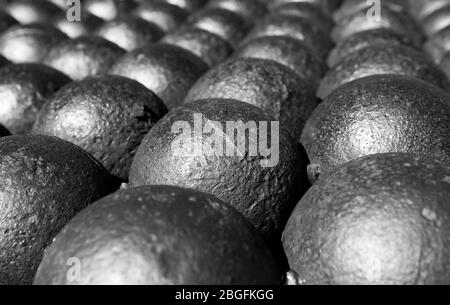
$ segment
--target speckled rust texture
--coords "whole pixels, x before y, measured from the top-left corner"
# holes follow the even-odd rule
[[[323,99],[341,86],[347,83],[357,79],[373,75],[388,74],[393,74],[414,77],[428,82],[450,93],[450,84],[444,73],[434,64],[432,60],[425,56],[423,52],[400,45],[386,44],[380,44],[365,48],[355,52],[350,56],[346,57],[343,61],[327,72],[321,83],[317,93],[317,96]]]
[[[224,124],[228,121],[236,122],[240,120],[244,123],[253,122],[270,122],[274,120],[257,107],[246,103],[230,100],[213,99],[189,103],[172,111],[157,124],[144,139],[133,162],[130,172],[130,186],[153,185],[172,185],[190,188],[209,193],[230,204],[247,217],[265,237],[270,238],[278,235],[283,229],[286,220],[301,191],[305,189],[306,185],[302,184],[301,175],[304,164],[295,141],[289,136],[286,130],[281,127],[278,140],[280,151],[278,164],[273,167],[262,167],[260,162],[263,158],[259,152],[256,156],[250,156],[247,145],[242,156],[232,156],[212,154],[208,155],[201,151],[199,154],[176,155],[173,151],[173,142],[180,134],[172,132],[173,124],[180,121],[185,121],[193,126],[194,114],[199,112],[206,119]]]
[[[121,17],[104,23],[96,29],[94,34],[104,38],[116,44],[120,47],[128,51],[134,50],[139,47],[143,47],[147,44],[160,40],[164,33],[160,28],[152,23],[138,17],[130,16]]]
[[[240,15],[222,8],[208,8],[198,12],[197,14],[193,14],[187,21],[187,26],[202,29],[208,31],[217,35],[226,41],[234,47],[246,36],[253,25],[251,19],[240,16]]]
[[[238,58],[221,64],[210,70],[196,82],[185,99],[185,103],[208,98],[219,98],[239,100],[251,104],[260,108],[280,122],[283,127],[288,129],[294,139],[299,139],[302,130],[307,119],[317,105],[317,100],[314,95],[311,84],[297,75],[292,71],[280,64],[270,60],[251,58]]]
[[[0,188],[0,284],[31,284],[43,254],[44,250],[63,226],[78,212],[94,201],[111,192],[115,189],[107,172],[97,161],[83,150],[68,142],[53,137],[39,136],[13,136],[0,138],[0,174],[2,181]]]
[[[105,74],[108,70],[125,52],[122,48],[111,42],[100,37],[90,36],[83,36],[78,38],[58,44],[52,48],[46,57],[44,63],[65,73],[75,80],[79,80],[89,76],[101,74]]]
[[[334,67],[350,55],[365,48],[373,46],[378,44],[401,45],[413,48],[417,48],[422,46],[416,46],[411,40],[388,29],[375,29],[357,33],[347,38],[337,45],[329,54],[327,62],[330,67]]]
[[[36,276],[35,284],[179,284],[186,285],[273,284],[280,283],[275,263],[261,236],[244,218],[231,207],[210,195],[190,190],[164,186],[153,186],[124,190],[104,198],[81,213],[57,236],[56,240],[48,250]],[[82,272],[80,282],[69,282],[66,275],[66,262],[69,257],[76,257],[80,259]]]
[[[4,108],[0,115],[0,123],[4,125],[12,134],[24,134],[29,133],[37,116],[37,114],[45,102],[52,94],[71,81],[66,75],[56,70],[46,66],[38,64],[16,64],[14,65],[8,65],[0,68],[0,92],[1,102]]]
[[[315,110],[306,125],[301,139],[311,162],[318,172],[309,174],[315,175],[331,171],[341,164],[356,158],[376,153],[403,152],[415,153],[423,155],[436,155],[449,159],[450,152],[450,96],[443,91],[425,82],[408,77],[392,75],[381,75],[364,78],[345,85],[326,98]]]
[[[49,25],[43,24],[31,24],[29,25],[17,25],[11,27],[0,35],[0,53],[12,62],[19,63],[42,63],[51,48],[60,43],[65,43],[69,37],[59,30]]]
[[[143,138],[159,119],[167,113],[167,109],[159,98],[141,84],[133,80],[118,76],[99,76],[90,77],[78,82],[74,82],[66,86],[58,92],[44,105],[34,126],[33,133],[57,136],[81,147],[93,155],[98,160],[114,175],[124,180],[128,178],[129,169],[135,153]]]
[[[266,36],[285,36],[293,38],[303,42],[311,51],[320,60],[325,58],[332,47],[332,43],[328,33],[318,26],[303,18],[291,15],[280,15],[274,14],[265,18],[255,26],[246,39],[246,42],[256,38]]]
[[[179,47],[165,44],[154,44],[129,52],[116,62],[109,72],[111,74],[124,76],[139,81],[162,99],[169,110],[181,104],[185,96],[190,88],[201,75],[207,71],[208,66],[202,59],[190,52]]]
[[[169,34],[162,39],[163,43],[171,44],[185,49],[193,53],[204,60],[209,66],[214,66],[219,63],[224,61],[233,51],[233,49],[229,43],[217,35],[201,29],[186,27]]]
[[[450,208],[449,204],[450,188],[450,163],[443,163],[433,158],[402,154],[371,155],[370,156],[350,162],[311,188],[297,206],[289,221],[283,236],[283,243],[291,267],[297,274],[298,284],[381,284],[385,285],[450,284]]]
[[[284,36],[268,36],[264,37],[256,38],[240,46],[240,47],[233,55],[233,57],[252,58],[257,58],[271,60],[283,65],[289,68],[295,72],[304,80],[310,83],[314,91],[319,85],[321,79],[327,70],[326,66],[322,61],[318,60],[302,42],[292,38]]]

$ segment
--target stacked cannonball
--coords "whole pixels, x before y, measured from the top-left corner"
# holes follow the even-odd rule
[[[76,285],[93,284],[270,285],[295,284],[450,284],[450,255],[450,83],[446,75],[450,48],[447,42],[450,1],[343,0],[83,0],[69,7],[65,0],[13,0],[0,2],[0,245],[0,284]]]
[[[450,266],[447,260],[450,244],[447,237],[449,226],[449,186],[450,118],[449,81],[441,69],[424,50],[425,35],[421,30],[425,11],[437,9],[436,4],[449,1],[397,1],[393,0],[371,1],[346,0],[334,14],[336,25],[331,34],[336,45],[328,57],[329,70],[321,82],[317,94],[322,101],[309,118],[302,133],[301,141],[309,158],[308,177],[314,185],[300,201],[290,218],[283,235],[283,244],[291,270],[287,280],[292,284],[448,284]],[[430,34],[429,26],[425,23],[425,33]]]
[[[417,21],[421,24],[427,39],[424,48],[429,55],[441,68],[449,79],[450,77],[450,43],[449,45],[450,37],[450,1],[438,1],[430,1],[420,4],[416,3],[412,4],[412,12]]]

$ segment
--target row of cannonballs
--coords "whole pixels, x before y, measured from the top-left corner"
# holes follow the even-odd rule
[[[360,0],[273,0],[184,0],[136,1],[82,0],[82,22],[69,22],[66,7],[59,0],[17,0],[6,3],[1,9],[0,36],[0,96],[4,105],[0,114],[3,136],[0,140],[1,174],[7,178],[2,204],[12,208],[0,210],[0,227],[4,229],[0,249],[0,284],[106,284],[279,284],[287,281],[294,284],[420,284],[449,283],[447,261],[439,259],[448,255],[449,182],[450,85],[445,73],[446,49],[443,26],[449,1],[380,1],[380,15],[368,15],[375,4]],[[242,156],[206,155],[173,155],[171,148],[180,135],[173,132],[173,126],[180,121],[195,125],[195,114],[214,122],[280,122],[278,163],[272,167],[260,166],[265,157],[260,152],[254,157],[247,149]],[[68,261],[81,264],[78,272],[68,274]]]

